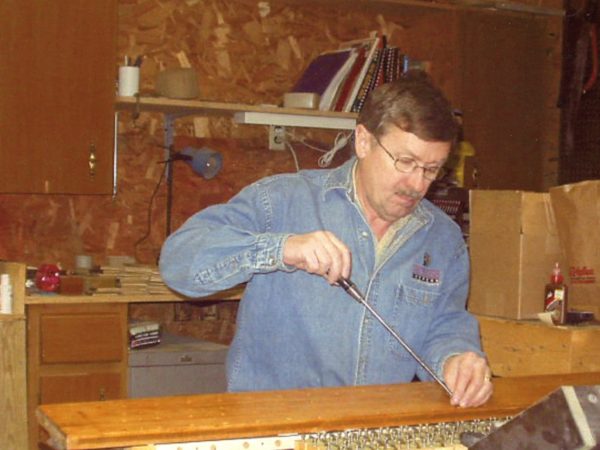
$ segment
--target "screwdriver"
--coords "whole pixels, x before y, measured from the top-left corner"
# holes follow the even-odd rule
[[[395,330],[391,328],[373,307],[367,303],[366,299],[357,287],[351,280],[344,278],[340,278],[337,283],[353,298],[359,303],[363,305],[380,323],[404,348],[433,378],[448,394],[451,398],[453,394],[444,381],[440,379],[426,362],[422,360],[402,338]]]

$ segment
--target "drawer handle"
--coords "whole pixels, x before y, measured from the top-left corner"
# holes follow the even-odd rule
[[[192,357],[188,355],[184,355],[180,357],[180,362],[185,363],[192,362]]]
[[[106,393],[105,388],[100,388],[99,393],[99,400],[101,401],[105,401],[106,399]]]
[[[89,172],[90,177],[94,177],[96,173],[97,159],[96,152],[96,148],[95,144],[91,143],[89,147],[89,156],[88,160]]]

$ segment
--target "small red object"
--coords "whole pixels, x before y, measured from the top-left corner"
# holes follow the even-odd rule
[[[56,292],[60,285],[60,270],[58,266],[53,264],[43,264],[38,267],[35,278],[35,284],[38,289],[45,292]]]

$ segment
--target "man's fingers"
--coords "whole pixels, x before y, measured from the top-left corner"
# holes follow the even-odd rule
[[[308,272],[324,276],[330,284],[334,284],[341,276],[348,277],[350,273],[351,261],[351,257],[350,252],[346,245],[333,234],[326,231],[317,231],[305,234],[290,236],[287,240],[284,249],[284,263],[291,265]]]
[[[466,352],[449,358],[444,369],[444,376],[453,393],[450,403],[456,406],[467,407],[479,406],[487,401],[491,396],[493,392],[493,385],[491,381],[491,373],[486,360],[475,353],[471,352]]]

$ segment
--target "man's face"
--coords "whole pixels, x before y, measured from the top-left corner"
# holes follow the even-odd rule
[[[402,130],[396,127],[389,127],[384,135],[378,140],[361,125],[358,125],[356,131],[356,153],[359,160],[357,171],[357,187],[359,199],[370,221],[374,218],[391,223],[411,213],[426,193],[433,180],[427,178],[432,178],[436,168],[442,168],[449,154],[451,146],[450,142],[430,142],[422,140],[414,134]],[[401,172],[396,167],[406,170],[412,160],[418,165],[412,172]],[[426,167],[427,176],[422,167]],[[396,159],[401,160],[395,164]]]

